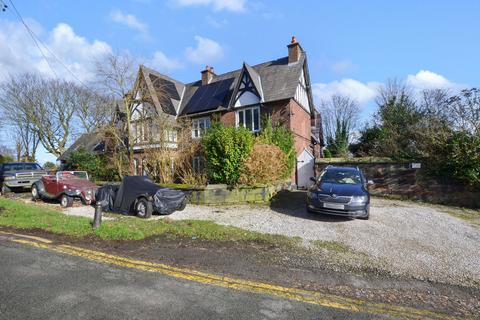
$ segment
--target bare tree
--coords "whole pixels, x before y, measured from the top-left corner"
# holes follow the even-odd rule
[[[336,156],[345,156],[348,151],[348,146],[352,139],[352,135],[354,131],[358,126],[360,109],[358,103],[348,96],[334,95],[329,100],[321,102],[321,108],[323,127],[329,149]]]
[[[110,99],[89,89],[78,87],[76,91],[77,99],[77,105],[75,113],[78,120],[80,128],[82,132],[91,133],[99,130],[100,127],[106,125],[112,120],[114,109],[114,102]]]
[[[0,108],[3,112],[2,122],[3,126],[9,130],[11,137],[15,142],[15,147],[17,155],[17,160],[35,161],[36,152],[40,142],[38,131],[34,124],[32,115],[32,111],[36,106],[35,97],[36,88],[39,83],[39,78],[30,74],[26,74],[15,77],[11,77],[0,85]]]
[[[41,143],[47,151],[58,157],[63,154],[70,137],[74,131],[73,123],[73,119],[78,103],[78,98],[77,94],[78,86],[71,82],[60,80],[49,80],[41,79],[34,90],[35,94],[34,101],[36,106],[31,111],[32,122],[39,136]]]
[[[135,98],[132,93],[135,89],[136,68],[137,64],[131,56],[127,54],[112,54],[107,56],[102,60],[97,61],[96,66],[96,85],[104,92],[110,96],[112,104],[116,104],[117,108],[113,123],[103,128],[104,133],[110,141],[110,145],[115,148],[114,155],[118,157],[115,161],[119,170],[119,174],[122,175],[125,158],[127,159],[130,174],[134,174],[134,152],[133,148],[135,138],[132,129],[132,119],[134,111],[142,102]]]
[[[38,146],[40,142],[46,150],[56,156],[63,154],[70,139],[77,129],[77,124],[74,116],[79,108],[85,107],[85,101],[88,100],[88,108],[97,103],[88,94],[88,90],[80,87],[75,83],[62,80],[50,79],[45,79],[33,74],[25,74],[12,77],[1,86],[0,103],[6,115],[6,121],[13,130],[18,149],[24,154],[23,158],[33,160]],[[89,126],[88,117],[83,117],[85,126]]]
[[[452,122],[455,128],[461,130],[465,130],[477,135],[480,134],[480,89],[474,88],[462,90],[459,94],[452,97],[448,100],[448,108]]]

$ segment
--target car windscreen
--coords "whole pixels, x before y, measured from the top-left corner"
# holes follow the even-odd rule
[[[88,176],[86,172],[84,171],[65,171],[63,172],[59,172],[57,173],[57,177],[60,179],[88,179]]]
[[[320,182],[324,183],[347,184],[362,184],[362,179],[358,171],[350,170],[335,169],[325,170],[320,179]]]
[[[8,164],[3,164],[3,168],[2,166],[3,171],[7,172],[10,171],[26,171],[30,170],[31,171],[38,170],[42,170],[42,169],[38,164],[32,163],[10,163]]]

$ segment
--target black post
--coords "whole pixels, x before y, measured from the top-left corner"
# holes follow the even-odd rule
[[[93,225],[93,229],[97,229],[101,224],[102,216],[102,207],[101,202],[97,202],[95,207],[95,211]]]

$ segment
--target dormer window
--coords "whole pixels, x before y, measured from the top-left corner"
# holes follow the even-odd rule
[[[205,118],[200,118],[192,119],[192,138],[196,139],[201,137],[207,129],[211,127],[211,122],[209,117],[203,117]]]

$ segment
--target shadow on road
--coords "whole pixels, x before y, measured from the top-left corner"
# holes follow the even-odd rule
[[[350,221],[353,219],[336,216],[325,215],[318,213],[309,213],[306,209],[306,191],[294,190],[296,191],[282,190],[275,195],[271,200],[270,207],[273,211],[284,214],[305,219],[327,222],[345,222]]]

